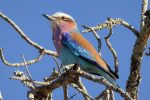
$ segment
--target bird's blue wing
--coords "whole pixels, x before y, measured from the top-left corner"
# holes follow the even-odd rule
[[[82,58],[92,62],[95,62],[95,60],[89,52],[78,44],[75,40],[73,40],[71,36],[69,35],[71,34],[65,33],[64,34],[62,37],[62,42],[64,46],[65,46],[73,53],[77,56],[80,56]]]

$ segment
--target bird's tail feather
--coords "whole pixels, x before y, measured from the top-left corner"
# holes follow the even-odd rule
[[[113,78],[111,77],[107,74],[104,75],[104,76],[109,82],[117,87],[119,87]]]
[[[95,73],[90,73],[92,74],[102,76],[108,80],[106,81],[108,81],[113,85],[117,87],[120,87],[116,84],[115,80],[106,73],[105,72],[103,73],[99,73],[101,74]]]

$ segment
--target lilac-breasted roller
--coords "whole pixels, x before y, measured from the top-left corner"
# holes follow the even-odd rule
[[[119,78],[117,74],[112,71],[109,66],[104,60],[97,52],[90,42],[85,39],[80,33],[77,27],[77,25],[75,21],[70,15],[60,12],[57,12],[52,15],[53,16],[46,15],[44,14],[45,17],[51,21],[51,26],[53,34],[53,41],[58,54],[59,58],[64,65],[73,64],[78,64],[82,70],[83,70],[89,73],[102,76],[107,79],[110,83],[116,86],[118,85],[115,82],[116,78]]]

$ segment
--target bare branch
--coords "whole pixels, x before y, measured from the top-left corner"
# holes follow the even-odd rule
[[[18,63],[9,63],[5,58],[3,54],[3,49],[0,48],[0,57],[3,63],[8,66],[13,67],[17,67],[21,66],[30,65],[34,63],[38,62],[42,59],[45,54],[43,52],[39,54],[40,55],[36,58],[32,60],[28,61],[27,60],[24,64],[24,62]]]
[[[10,77],[10,79],[17,80],[21,81],[24,85],[31,89],[35,89],[36,88],[32,85],[35,84],[41,86],[46,86],[50,84],[50,82],[44,82],[34,81],[30,79],[26,76],[24,72],[18,70],[14,72],[14,74],[15,76]]]
[[[129,94],[125,92],[120,88],[116,87],[109,83],[106,79],[102,77],[103,78],[97,78],[92,76],[94,75],[92,75],[80,70],[81,71],[77,70],[77,71],[72,70],[68,70],[67,72],[62,75],[56,80],[52,82],[47,86],[41,86],[36,88],[35,91],[39,91],[41,92],[43,91],[44,93],[48,93],[61,86],[65,83],[66,84],[76,83],[78,79],[77,75],[78,76],[79,76],[92,81],[95,82],[105,85],[109,89],[119,93],[119,95],[120,93],[122,97],[127,98],[130,100],[132,100],[132,98],[128,95]]]
[[[60,65],[59,64],[56,58],[56,57],[53,56],[52,58],[53,58],[57,66],[59,74],[62,74]]]
[[[88,95],[85,91],[80,88],[79,87],[79,86],[75,84],[71,84],[71,86],[77,90],[84,96],[85,100],[94,100],[92,97]],[[86,98],[85,99],[85,97],[86,97]],[[88,98],[87,99],[87,97],[88,97]]]
[[[9,18],[1,12],[0,13],[0,17],[2,18],[10,24],[19,34],[24,40],[32,46],[39,50],[39,51],[43,51],[43,49],[44,49],[44,52],[44,53],[50,55],[58,57],[56,56],[58,56],[56,52],[48,50],[45,49],[44,48],[44,47],[41,46],[30,39],[19,27],[20,26],[18,26]]]
[[[99,100],[107,93],[105,92],[109,89],[106,89],[96,97],[95,96],[95,100]]]
[[[120,88],[116,87],[109,83],[106,79],[102,77],[103,78],[98,78],[94,77],[91,75],[83,71],[74,71],[70,73],[74,74],[79,75],[79,76],[92,81],[95,82],[105,85],[107,87],[109,88],[107,89],[112,89],[114,91],[119,93],[119,95],[120,93],[122,97],[125,97],[129,99],[129,100],[133,100],[132,99],[128,94],[129,93],[127,93]]]
[[[48,85],[51,83],[47,82],[41,82],[30,80],[23,72],[19,71],[16,71],[15,73],[17,72],[17,75],[16,73],[15,76],[10,77],[10,79],[17,80],[19,80],[25,85],[29,88],[34,89],[35,87],[34,88],[33,83],[39,85],[46,86],[44,85]]]
[[[110,31],[108,35],[108,36],[105,37],[105,40],[107,45],[109,49],[113,55],[114,59],[114,61],[115,67],[114,65],[115,69],[115,73],[118,74],[118,59],[116,51],[114,50],[109,40],[109,39],[113,32],[112,31],[112,27],[111,24],[109,29]]]
[[[68,100],[68,87],[65,83],[63,86],[64,98],[64,100]]]
[[[67,100],[70,100],[75,96],[78,94],[74,94]]]
[[[49,95],[49,99],[47,100],[52,100],[52,92],[50,92]]]
[[[143,57],[144,51],[148,43],[150,35],[150,11],[147,11],[146,13],[145,24],[142,31],[140,35],[141,36],[137,38],[133,49],[133,53],[131,58],[130,73],[127,83],[126,87],[126,91],[130,94],[133,99],[137,100],[138,98],[139,85],[141,80],[141,76],[140,72],[142,59]]]
[[[122,25],[132,31],[136,37],[139,37],[140,32],[133,27],[132,25],[125,21],[121,20],[121,25]]]
[[[25,58],[23,54],[21,54],[21,55],[23,59],[23,63],[24,62],[26,71],[28,76],[31,81],[33,81],[32,77],[28,69],[28,67],[26,63],[25,62],[26,62]],[[34,89],[36,86],[33,82]]]
[[[113,91],[111,90],[109,90],[110,94],[109,92],[110,96],[110,100],[115,100]]]
[[[57,72],[55,68],[54,67],[53,71],[49,77],[46,77],[45,76],[44,81],[49,82],[50,82],[58,78],[59,78],[60,75],[58,71]]]
[[[131,25],[125,21],[121,19],[117,18],[113,19],[114,18],[108,18],[111,20],[108,20],[101,24],[99,24],[95,27],[90,27],[91,29],[87,29],[82,31],[84,33],[91,32],[91,30],[92,29],[93,29],[96,31],[101,30],[105,28],[108,28],[110,23],[111,23],[112,26],[119,25],[117,24],[122,25],[132,31],[137,38],[139,36],[139,32]]]
[[[18,70],[14,72],[14,75],[16,76],[12,76],[10,79],[16,80],[20,80],[24,85],[31,89],[35,89],[34,85],[33,84],[30,79],[26,76],[24,72]],[[31,82],[28,82],[29,81]]]
[[[104,100],[110,100],[110,91],[108,90],[107,89],[103,97],[101,98]]]
[[[30,79],[31,81],[32,79],[32,77],[28,69],[28,67],[26,63],[25,62],[26,62],[25,58],[23,54],[21,54],[21,55],[23,59],[23,63],[24,61],[25,66],[27,73],[27,74]]]
[[[92,81],[95,82],[105,85],[108,89],[118,92],[123,97],[129,99],[127,100],[132,100],[132,98],[128,95],[129,94],[125,92],[120,88],[116,87],[111,84],[104,78],[103,77],[101,78],[94,77],[94,76],[83,71],[79,70],[73,70],[73,68],[70,68],[69,70],[64,73],[55,80],[54,81],[42,82],[38,82],[30,80],[23,72],[17,71],[14,73],[15,77],[11,77],[11,79],[19,80],[25,85],[34,91],[35,92],[34,96],[35,95],[37,94],[35,93],[40,93],[40,95],[44,95],[46,98],[49,97],[50,97],[50,92],[51,94],[53,90],[59,87],[64,85],[65,83],[65,85],[74,84],[73,86],[81,93],[86,96],[83,97],[87,97],[89,98],[85,100],[93,99],[92,98],[92,97],[88,95],[88,94],[85,88],[81,82],[80,80],[79,82],[79,77],[83,77],[84,78]],[[33,83],[36,84],[40,85],[38,88],[37,86],[34,90]],[[73,67],[73,64],[72,65]]]
[[[148,0],[142,0],[142,5],[141,18],[140,29],[140,31],[141,33],[144,26],[144,23],[145,15],[144,15],[148,8]]]
[[[113,91],[106,88],[105,90],[96,97],[95,96],[95,100],[114,100],[114,96]]]
[[[81,78],[78,78],[78,82],[77,80],[75,84],[78,86],[78,87],[84,91],[84,94],[85,92],[88,96],[88,93],[84,85],[81,81]],[[84,96],[85,100],[88,100],[90,98],[86,96],[87,95],[81,94]]]

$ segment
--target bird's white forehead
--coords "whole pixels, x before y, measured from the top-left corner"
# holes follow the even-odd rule
[[[64,16],[65,17],[73,20],[74,22],[74,18],[71,16],[65,13],[61,12],[57,12],[52,15],[52,16],[56,17],[60,17]]]

